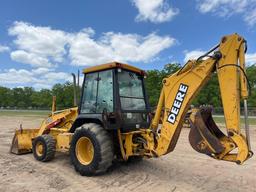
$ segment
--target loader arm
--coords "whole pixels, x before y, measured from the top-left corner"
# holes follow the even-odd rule
[[[240,124],[240,97],[245,100],[248,96],[247,84],[245,70],[245,45],[246,41],[240,36],[236,34],[232,34],[222,38],[220,44],[215,47],[205,55],[196,60],[188,61],[186,65],[181,69],[163,80],[163,87],[160,96],[156,112],[151,124],[151,129],[157,133],[155,141],[154,153],[158,156],[166,154],[174,150],[187,112],[191,102],[211,77],[212,74],[216,72],[218,77],[225,119],[227,134],[222,133],[218,128],[212,119],[209,108],[203,108],[193,111],[190,117],[191,126],[190,141],[193,148],[199,152],[204,153],[214,158],[219,159],[237,162],[239,164],[243,163],[251,154],[248,145],[247,138],[241,133]],[[159,130],[159,123],[161,111],[164,107],[164,114],[162,117],[162,126]],[[229,153],[236,148],[238,149],[236,153]]]

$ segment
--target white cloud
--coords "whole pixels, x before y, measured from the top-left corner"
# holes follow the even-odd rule
[[[55,30],[49,27],[34,26],[28,23],[22,22],[14,22],[13,26],[10,27],[8,31],[9,35],[17,37],[14,42],[17,47],[17,51],[12,52],[12,59],[19,62],[30,64],[33,66],[42,66],[46,65],[49,67],[54,62],[62,62],[63,58],[66,53],[65,46],[67,43],[67,34],[60,30]]]
[[[32,69],[32,73],[36,74],[37,75],[41,75],[47,73],[51,71],[53,71],[53,69],[47,68],[46,68],[40,67],[42,68]]]
[[[64,80],[65,81],[72,81],[72,77],[71,74],[63,72],[49,72],[42,76],[43,79],[46,79],[52,81]]]
[[[7,46],[0,45],[0,53],[5,52],[11,51],[9,50],[11,49]]]
[[[245,15],[244,18],[245,22],[250,26],[254,26],[256,23],[256,9],[250,12],[250,13]]]
[[[54,67],[68,58],[70,58],[73,65],[82,66],[99,64],[115,60],[126,62],[146,62],[155,58],[161,51],[174,45],[176,41],[175,39],[169,36],[160,36],[155,33],[152,33],[146,36],[141,36],[137,34],[128,34],[109,32],[103,33],[97,40],[94,35],[95,31],[91,28],[86,28],[76,33],[70,33],[63,31],[53,29],[49,27],[35,26],[31,24],[23,22],[15,22],[9,29],[9,35],[15,36],[14,43],[17,47],[17,50],[12,51],[10,55],[11,55],[12,60],[22,63],[28,64],[36,68],[40,67],[47,68]]]
[[[51,89],[52,87],[52,85],[40,83],[36,83],[32,86],[37,90],[46,89]]]
[[[184,52],[185,56],[184,58],[184,62],[187,62],[189,60],[196,59],[206,53],[206,52],[199,49],[190,51],[185,50]]]
[[[33,75],[30,71],[23,69],[18,70],[11,68],[13,69],[5,70],[0,73],[0,81],[2,85],[9,84],[22,83],[28,83],[32,81],[32,82],[36,80],[33,76]]]
[[[160,36],[154,33],[144,36],[136,34],[127,34],[111,32],[104,33],[95,38],[95,31],[91,28],[85,28],[78,32],[74,32],[72,33],[54,29],[50,27],[35,26],[31,24],[23,22],[15,22],[8,30],[10,36],[14,37],[13,43],[17,47],[11,51],[10,54],[11,59],[20,63],[28,64],[33,68],[27,69],[7,69],[0,71],[0,85],[5,86],[32,86],[37,89],[44,88],[49,88],[56,83],[68,81],[72,81],[72,76],[68,73],[56,71],[59,64],[70,59],[70,64],[77,66],[86,66],[95,65],[115,60],[123,62],[147,62],[157,58],[159,53],[163,50],[172,46],[176,43],[175,39],[169,36]],[[4,50],[9,51],[10,49],[6,47]]]
[[[164,22],[169,21],[176,15],[179,13],[179,10],[176,8],[171,7],[167,2],[166,0],[132,0],[133,3],[137,9],[138,9],[139,13],[136,17],[136,21],[149,21],[155,23],[160,23]]]
[[[251,65],[256,64],[256,53],[252,53],[250,54],[246,54],[245,57],[246,64],[250,66]]]
[[[23,63],[25,64],[29,64],[34,67],[51,67],[52,65],[46,57],[41,57],[41,56],[34,53],[23,51],[25,50],[19,50],[11,52],[10,57],[11,55],[11,59],[17,62]]]
[[[136,34],[129,34],[115,33],[111,32],[105,33],[97,40],[93,39],[91,35],[83,31],[73,36],[70,45],[70,57],[72,61],[72,64],[81,66],[88,65],[92,65],[99,64],[111,61],[116,60],[124,62],[146,62],[155,57],[163,50],[170,47],[174,45],[176,41],[174,38],[167,36],[160,37],[154,33],[148,35],[144,37]]]
[[[15,69],[11,68],[13,69],[9,69],[2,71],[0,71],[0,85],[3,86],[7,86],[7,87],[11,85],[20,86],[32,86],[37,89],[47,88],[51,88],[54,84],[62,82],[63,83],[67,81],[71,81],[72,79],[71,75],[67,73],[61,72],[50,72],[43,68],[34,69],[30,70],[22,69]]]
[[[200,12],[205,13],[212,12],[216,13],[221,16],[225,16],[230,15],[236,13],[241,13],[248,5],[249,0],[198,0],[198,7]],[[228,12],[231,10],[232,10],[232,12]]]
[[[256,14],[256,0],[197,0],[197,4],[198,10],[202,13],[212,13],[217,15],[221,17],[229,17],[233,15],[238,14],[242,15],[243,18],[246,23],[250,26],[254,26],[256,23],[256,18],[255,20]]]

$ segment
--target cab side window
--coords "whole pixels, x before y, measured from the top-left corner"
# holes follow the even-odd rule
[[[102,113],[105,108],[108,112],[113,112],[113,75],[112,70],[109,70],[105,71],[86,74],[85,78],[84,89],[83,98],[82,100],[81,113]]]
[[[99,72],[98,91],[97,105],[97,109],[96,112],[98,113],[102,113],[102,112],[105,108],[109,112],[113,112],[113,83],[112,70],[108,70],[108,71]]]
[[[98,73],[92,73],[90,74],[86,74],[85,79],[84,86],[84,90],[82,103],[81,110],[82,113],[94,113],[96,112],[97,92],[97,85]]]

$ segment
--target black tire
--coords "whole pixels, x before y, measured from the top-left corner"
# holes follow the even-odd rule
[[[138,163],[142,161],[143,161],[144,157],[143,159],[143,156],[131,156],[130,158],[129,156],[127,163]]]
[[[89,123],[81,126],[82,127],[77,128],[72,138],[71,144],[70,147],[70,153],[71,161],[75,168],[75,170],[84,176],[91,176],[100,174],[105,172],[112,164],[113,159],[114,157],[113,146],[113,142],[109,134],[108,133],[101,125],[93,123]],[[77,156],[76,148],[78,141],[81,137],[89,139],[93,147],[93,151],[94,151],[92,159],[88,164],[84,164],[80,162]]]
[[[33,154],[35,159],[39,161],[46,162],[51,160],[54,158],[56,150],[56,142],[54,138],[50,135],[46,134],[39,136],[34,139],[32,144],[32,148]],[[40,154],[38,150],[37,151],[37,146],[40,145],[42,146],[42,150]]]

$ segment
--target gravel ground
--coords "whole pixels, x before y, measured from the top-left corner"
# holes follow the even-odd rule
[[[26,117],[16,116],[18,117],[1,116],[0,135],[0,192],[24,192],[35,191],[39,192],[44,191],[55,192],[59,191],[63,192],[76,191],[111,191],[115,192],[136,191],[155,191],[160,192],[164,191],[177,192],[225,191],[256,192],[256,165],[255,156],[240,166],[233,163],[215,160],[194,151],[188,141],[188,137],[189,129],[183,129],[177,145],[175,151],[167,155],[157,159],[149,159],[134,163],[116,163],[105,175],[94,177],[83,177],[74,171],[67,154],[57,154],[53,161],[46,163],[39,162],[34,159],[32,154],[22,155],[9,154],[9,149],[14,129],[18,127],[21,122],[24,128],[31,128],[39,126],[42,118],[36,116]],[[256,149],[256,127],[253,127],[251,136],[253,149]]]

